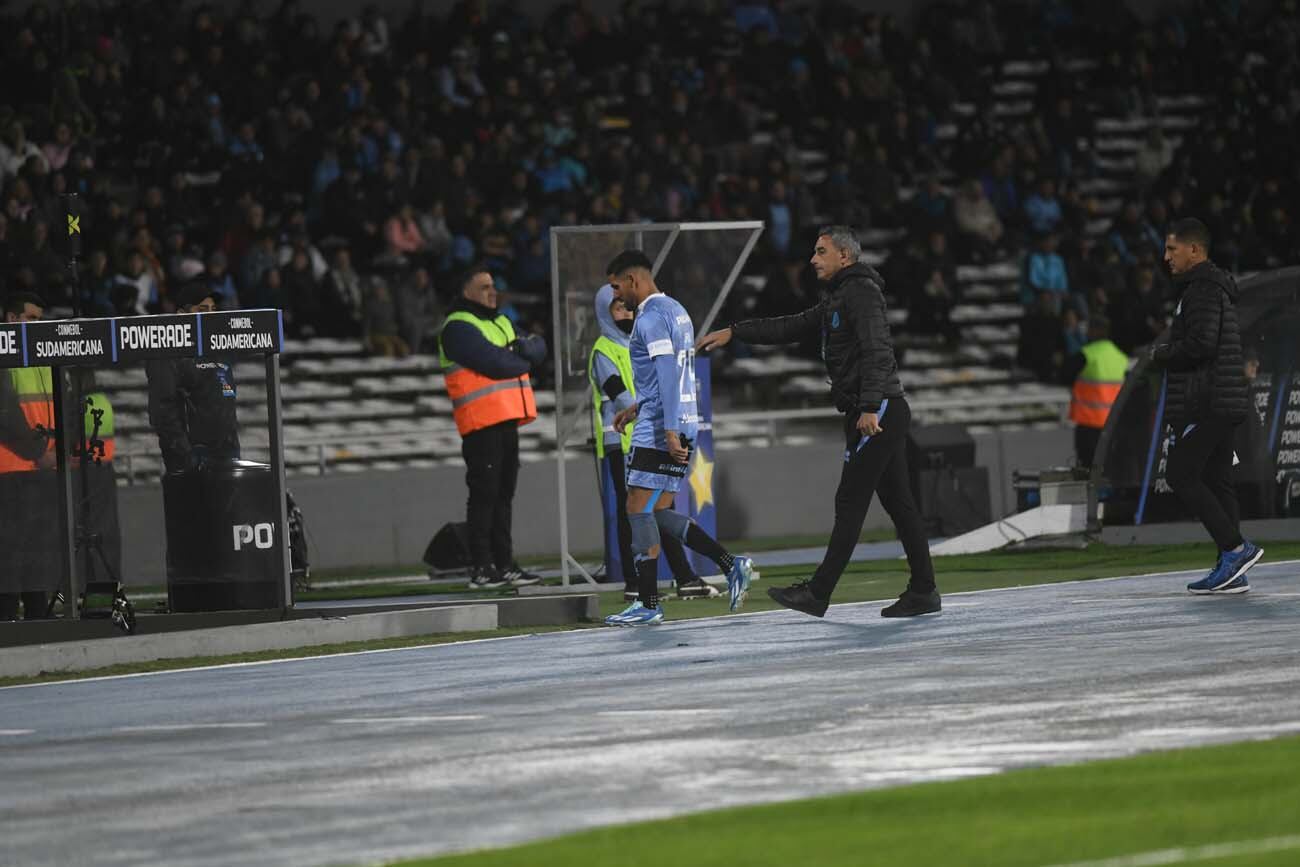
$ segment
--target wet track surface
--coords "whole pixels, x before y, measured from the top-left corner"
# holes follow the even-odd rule
[[[360,863],[523,841],[588,827],[709,808],[988,773],[1025,765],[1072,762],[1150,750],[1300,733],[1300,565],[1261,565],[1251,573],[1253,593],[1221,599],[1185,595],[1187,573],[949,595],[942,615],[901,622],[881,619],[876,604],[834,606],[824,621],[785,611],[680,622],[650,628],[590,630],[453,645],[0,690],[0,810],[5,835],[0,864],[314,865]]]

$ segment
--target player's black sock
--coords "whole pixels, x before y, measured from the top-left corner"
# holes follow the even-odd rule
[[[658,558],[645,558],[637,560],[637,567],[639,575],[639,600],[646,608],[655,608],[659,607],[658,584]]]
[[[730,554],[714,539],[702,530],[695,522],[691,521],[688,526],[685,541],[686,545],[695,551],[709,558],[718,565],[724,575],[729,574],[734,564],[734,557]]]

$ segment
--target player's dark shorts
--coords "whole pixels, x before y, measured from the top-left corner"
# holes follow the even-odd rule
[[[689,455],[687,463],[678,463],[668,451],[644,446],[633,446],[628,459],[627,480],[628,486],[675,493],[679,490],[681,482],[689,474]],[[689,440],[682,440],[688,451],[692,451],[692,445]]]

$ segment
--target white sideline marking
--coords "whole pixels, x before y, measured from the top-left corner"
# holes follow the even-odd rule
[[[74,686],[92,682],[130,678],[149,677],[307,661],[411,651],[429,651],[441,648],[493,642],[528,640],[539,634],[512,635],[431,644],[327,654],[306,655],[285,658],[120,674],[4,686],[0,686],[0,690],[31,689]],[[1094,584],[1139,578],[1155,578],[1194,574],[1204,570],[1185,569],[1173,571],[1083,579],[948,593],[943,594],[945,599],[950,597],[1012,592],[1048,587],[1059,587],[1080,584]],[[713,622],[769,616],[788,612],[788,608],[757,612],[738,612],[706,618],[694,618],[681,623]],[[896,601],[895,596],[871,601],[833,604],[830,608],[857,606],[878,606]],[[1300,565],[1300,560],[1265,561],[1259,565],[1275,566],[1284,565]],[[558,630],[546,635],[562,635],[592,631],[591,627],[582,629]],[[602,630],[605,635],[619,634],[611,630]],[[1268,596],[1281,595],[1269,592]],[[1157,594],[1157,599],[1166,597]]]
[[[36,731],[32,729],[0,729],[0,736],[19,736],[32,734]]]
[[[416,715],[389,717],[376,717],[342,718],[331,720],[332,724],[411,724],[445,722],[475,721],[483,719],[483,715]]]
[[[1300,848],[1300,834],[1253,840],[1158,850],[1106,859],[1053,865],[1051,867],[1156,867],[1160,865],[1181,864],[1242,855],[1286,851]]]
[[[221,723],[159,724],[117,727],[111,730],[115,733],[160,733],[202,730],[248,729],[268,726],[266,722],[228,722]]]
[[[660,709],[612,710],[597,712],[596,716],[611,716],[620,717],[629,716],[700,715],[727,713],[729,709],[691,708],[677,709],[666,708]]]

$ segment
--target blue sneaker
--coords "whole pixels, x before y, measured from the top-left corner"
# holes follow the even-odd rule
[[[622,626],[637,626],[657,624],[663,622],[664,618],[662,607],[658,606],[651,608],[645,606],[638,602],[635,606],[630,608],[622,614],[615,625]]]
[[[622,611],[618,613],[607,616],[604,621],[605,625],[614,626],[621,625],[624,618],[631,616],[645,607],[639,600],[631,602],[633,603]]]
[[[1235,578],[1227,584],[1214,591],[1213,595],[1239,594],[1249,592],[1250,586],[1244,573]]]
[[[1244,574],[1263,557],[1263,549],[1246,540],[1240,552],[1222,552],[1214,569],[1203,578],[1186,586],[1190,593],[1202,595],[1216,593],[1234,594],[1247,592],[1250,588]]]
[[[734,559],[733,566],[727,577],[727,582],[729,594],[729,610],[733,612],[740,609],[745,599],[752,580],[753,570],[753,562],[751,558],[742,556]]]

